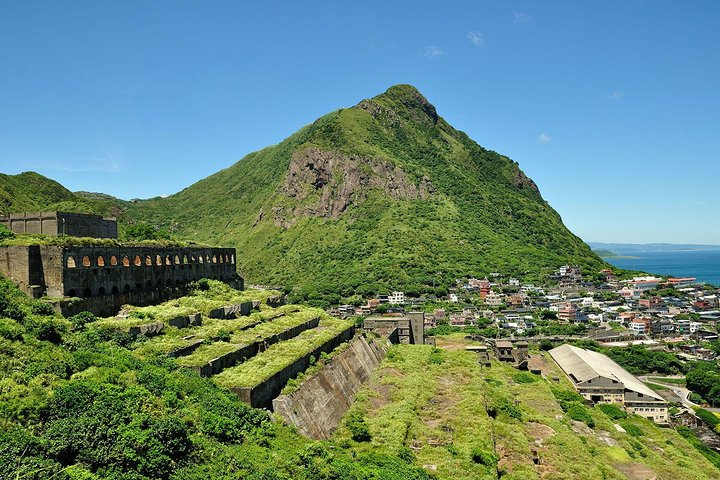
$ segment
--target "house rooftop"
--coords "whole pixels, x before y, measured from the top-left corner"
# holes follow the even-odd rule
[[[602,377],[616,380],[622,383],[625,388],[663,402],[664,399],[608,357],[602,354],[589,350],[582,349],[568,344],[564,344],[549,351],[550,354],[567,375],[576,383],[582,383],[598,377]]]

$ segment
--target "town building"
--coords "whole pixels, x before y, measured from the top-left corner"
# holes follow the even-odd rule
[[[404,292],[399,291],[395,291],[390,295],[388,297],[388,303],[392,305],[404,305],[406,301],[405,300],[405,296]]]
[[[387,338],[393,343],[412,344],[424,344],[424,336],[425,316],[424,312],[410,312],[404,315],[395,315],[375,316],[367,317],[364,321],[364,328],[375,332]]]
[[[642,416],[660,424],[666,424],[668,420],[668,413],[667,402],[660,396],[606,356],[599,353],[566,344],[548,351],[551,356],[568,377],[579,394],[589,401],[596,403],[612,403],[621,405],[630,412]]]
[[[557,315],[559,320],[568,321],[572,321],[576,320],[577,316],[577,309],[575,305],[571,302],[562,302],[558,307],[558,311]]]

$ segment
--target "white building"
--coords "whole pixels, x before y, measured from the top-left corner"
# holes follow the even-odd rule
[[[392,294],[388,296],[388,303],[394,305],[401,305],[405,304],[405,296],[404,292],[397,291],[393,291]]]
[[[502,303],[502,295],[501,295],[496,292],[489,292],[485,299],[485,303],[490,306],[500,306]]]

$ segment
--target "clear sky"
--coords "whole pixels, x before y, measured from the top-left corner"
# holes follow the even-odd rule
[[[375,95],[398,83],[412,83],[435,105],[441,115],[480,144],[516,159],[572,230],[587,241],[720,243],[719,199],[720,161],[720,3],[716,0],[685,2],[639,0],[593,1],[332,1],[321,2],[157,1],[4,2],[0,8],[0,171],[9,174],[33,169],[75,190],[101,191],[126,199],[172,194],[260,148],[278,142],[325,113]]]

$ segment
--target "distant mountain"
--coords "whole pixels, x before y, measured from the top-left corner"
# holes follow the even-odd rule
[[[143,221],[172,232],[176,237],[238,247],[238,267],[249,283],[294,285],[309,299],[334,300],[357,293],[366,295],[396,289],[417,294],[452,285],[456,278],[468,276],[482,277],[496,271],[530,278],[542,276],[567,263],[581,265],[589,273],[607,266],[588,246],[565,227],[559,215],[543,199],[534,182],[508,157],[485,149],[447,123],[421,93],[410,85],[398,85],[375,97],[325,115],[278,144],[250,154],[237,163],[169,197],[124,202],[102,194],[82,192],[74,194],[52,180],[32,173],[0,177],[0,189],[22,189],[22,196],[9,195],[8,208],[26,210],[68,207],[118,215],[122,225]]]
[[[681,244],[661,243],[637,244],[607,243],[599,242],[588,242],[588,244],[596,253],[600,251],[609,251],[615,254],[623,254],[655,252],[695,251],[715,251],[720,250],[720,245]]]

